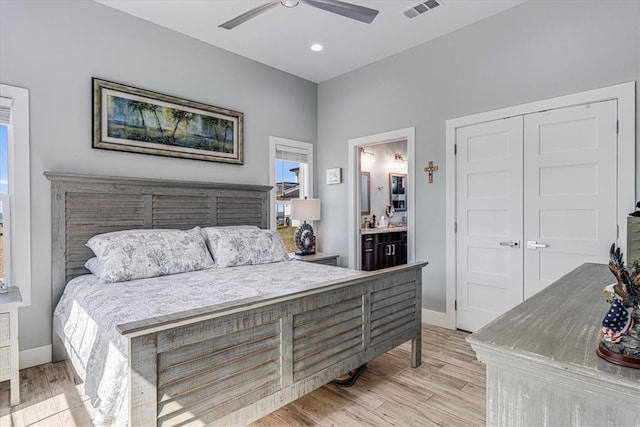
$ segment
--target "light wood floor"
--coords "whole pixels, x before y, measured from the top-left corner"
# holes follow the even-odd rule
[[[253,427],[288,426],[485,426],[485,366],[476,360],[474,352],[464,340],[468,333],[424,325],[423,330],[422,366],[416,369],[410,368],[410,345],[407,343],[368,363],[367,367],[355,384],[349,388],[331,384],[327,385],[252,424]],[[0,383],[0,427],[17,426],[91,426],[91,408],[86,396],[82,395],[82,385],[67,362],[59,362],[21,370],[21,404],[13,408],[9,407],[9,382]]]

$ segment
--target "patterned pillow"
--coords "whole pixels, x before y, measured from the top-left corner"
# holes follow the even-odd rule
[[[208,229],[207,232],[209,242],[214,249],[212,253],[216,266],[223,267],[263,264],[290,260],[289,256],[277,231],[273,230],[251,229]]]
[[[176,230],[131,230],[123,232],[108,233],[94,236],[86,244],[96,255],[102,269],[99,279],[105,283],[111,283],[173,274],[210,268],[215,266],[208,251],[198,226],[188,231]]]
[[[202,234],[208,248],[211,254],[213,255],[217,249],[217,240],[213,243],[209,237],[210,231],[215,236],[223,234],[227,231],[232,230],[247,229],[256,230],[260,230],[260,228],[256,226],[250,225],[234,225],[232,226],[222,226],[208,227],[202,228]]]

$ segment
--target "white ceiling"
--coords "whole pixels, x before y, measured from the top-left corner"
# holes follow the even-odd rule
[[[95,0],[106,5],[195,38],[224,49],[314,82],[319,83],[413,47],[523,3],[526,0],[444,0],[442,5],[412,19],[406,18],[402,12],[420,2],[420,0],[371,0],[350,2],[381,11],[370,25],[305,5],[303,0],[297,7],[288,8],[278,5],[231,30],[222,29],[219,25],[268,1],[242,0]],[[320,52],[312,52],[309,47],[314,43],[321,43],[325,49]]]

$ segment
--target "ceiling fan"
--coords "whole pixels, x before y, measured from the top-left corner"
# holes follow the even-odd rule
[[[280,4],[285,7],[291,8],[296,6],[301,2],[313,7],[320,9],[369,24],[374,20],[379,11],[362,6],[357,5],[336,0],[274,0],[246,12],[218,26],[229,30]]]

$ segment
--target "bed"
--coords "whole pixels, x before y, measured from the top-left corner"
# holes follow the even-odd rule
[[[297,264],[288,286],[215,302],[204,299],[195,307],[184,307],[115,325],[115,330],[125,342],[127,387],[126,412],[130,426],[208,425],[244,425],[261,417],[397,346],[411,339],[411,366],[416,367],[421,364],[421,269],[427,263],[415,263],[374,272],[354,272],[340,268],[290,261]],[[121,230],[150,228],[187,229],[194,227],[253,225],[266,230],[269,225],[269,187],[262,186],[155,180],[67,174],[46,172],[52,184],[52,300],[55,308],[68,282],[90,280],[84,265],[93,253],[84,245],[93,235]],[[54,361],[69,358],[63,341],[53,333]],[[242,267],[229,267],[229,271],[237,275]],[[319,281],[305,281],[302,277],[321,277]],[[255,354],[268,355],[267,363]]]

